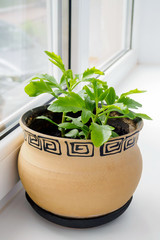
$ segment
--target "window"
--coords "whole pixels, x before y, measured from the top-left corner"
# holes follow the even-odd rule
[[[62,12],[66,6],[67,0],[64,5],[60,1],[54,0],[13,0],[15,1],[7,0],[1,0],[0,3],[0,137],[5,136],[10,129],[18,122],[18,119],[27,107],[30,108],[37,104],[41,105],[50,99],[50,96],[46,95],[35,98],[29,98],[24,92],[24,87],[28,79],[35,74],[43,72],[44,73],[53,71],[47,57],[44,53],[44,50],[54,51],[61,54],[62,32]],[[63,13],[63,21],[67,22],[67,13],[65,13],[65,17]],[[58,44],[58,38],[61,39]],[[67,54],[64,55],[67,59]],[[29,106],[33,103],[33,105]]]
[[[2,0],[0,3],[0,119],[1,121],[7,118],[15,111],[24,105],[28,101],[28,97],[23,94],[22,87],[22,82],[30,77],[37,72],[48,71],[48,66],[47,60],[43,54],[44,49],[47,49],[47,8],[45,0],[37,1],[39,0],[22,0],[24,1],[16,0],[12,1],[8,0]],[[0,130],[2,131],[6,126],[6,124],[1,124]]]
[[[40,96],[35,99],[29,98],[24,92],[24,81],[32,76],[36,73],[49,71],[49,66],[47,58],[43,52],[47,49],[54,51],[60,54],[68,65],[76,72],[82,72],[85,68],[95,66],[105,70],[117,59],[129,50],[131,46],[132,6],[134,1],[130,0],[71,0],[62,1],[54,0],[16,0],[12,1],[8,0],[1,0],[0,5],[0,130],[1,134],[5,134],[8,129],[15,125],[15,122],[23,112],[28,103],[33,102],[33,105],[39,103],[43,104],[50,98],[46,96]],[[70,56],[67,55],[70,50]]]
[[[130,47],[130,34],[131,28],[130,30],[131,12],[130,10],[131,6],[131,1],[121,0],[101,0],[97,1],[95,0],[91,0],[89,10],[89,49],[88,58],[89,66],[102,66],[123,51],[127,51]],[[130,25],[128,29],[128,24]]]
[[[83,71],[86,67],[91,66],[89,67],[95,66],[99,68],[104,71],[119,58],[131,49],[132,18],[133,18],[133,0],[87,0],[85,1],[72,1],[72,49],[71,53],[72,59],[72,64],[74,71]]]

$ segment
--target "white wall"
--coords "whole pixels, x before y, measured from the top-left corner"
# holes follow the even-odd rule
[[[138,4],[139,4],[139,33],[137,37],[138,37],[138,61],[139,63],[160,64],[160,0],[139,0]]]

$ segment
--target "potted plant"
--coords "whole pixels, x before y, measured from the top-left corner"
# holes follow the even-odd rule
[[[130,109],[137,109],[143,105],[129,97],[132,94],[142,93],[143,91],[136,89],[117,95],[113,87],[108,87],[107,83],[102,81],[94,76],[105,74],[94,67],[86,70],[83,74],[73,74],[71,69],[66,70],[61,58],[54,53],[46,51],[50,61],[62,71],[62,76],[59,83],[54,77],[47,74],[38,74],[31,79],[25,88],[25,92],[31,97],[34,97],[44,93],[49,93],[56,98],[49,106],[40,106],[25,113],[20,120],[20,124],[24,131],[25,140],[20,150],[18,164],[19,174],[23,185],[26,191],[26,197],[34,209],[42,216],[51,221],[65,226],[81,228],[97,226],[110,221],[121,215],[128,207],[140,179],[142,168],[142,158],[137,143],[138,136],[143,124],[142,118],[147,119],[151,119],[145,114],[134,112]],[[79,92],[74,91],[79,83],[84,83]]]

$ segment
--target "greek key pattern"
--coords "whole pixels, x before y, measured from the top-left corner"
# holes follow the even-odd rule
[[[81,142],[69,142],[69,144],[66,140],[65,142],[67,147],[67,155],[73,157],[90,157],[94,156],[94,145],[90,142],[91,143]]]
[[[136,133],[125,138],[124,147],[124,151],[125,151],[130,148],[134,146],[138,139],[138,135],[136,134],[137,132]]]
[[[103,144],[100,148],[100,156],[104,156],[116,154],[127,150],[135,145],[138,139],[138,132],[140,131],[138,131],[133,134],[125,137],[119,138],[116,140],[112,139],[108,141],[109,142]]]
[[[121,139],[117,139],[115,142],[114,138],[112,141],[112,139],[106,143],[101,146],[100,149],[100,156],[103,156],[116,154],[121,152],[122,150],[122,149],[124,138],[119,138]]]
[[[25,131],[25,141],[27,141],[29,145],[40,150],[45,150],[43,151],[51,153],[54,154],[59,155],[63,154],[61,152],[61,148],[60,144],[58,140],[49,138],[45,138],[41,136],[37,136],[29,132]]]
[[[115,139],[111,139],[107,142],[102,145],[99,149],[99,152],[100,156],[114,155],[115,154],[120,153],[129,149],[133,147],[136,143],[138,139],[138,133],[139,131],[136,132],[126,137],[122,137]],[[26,131],[24,131],[24,137],[25,141],[27,141],[29,145],[39,150],[43,150],[44,151],[53,154],[60,155],[62,154],[60,142],[56,139],[52,138],[46,138],[39,135],[40,136],[38,136]],[[68,156],[73,157],[90,157],[94,156],[94,150],[95,150],[94,146],[92,142],[74,141],[65,141],[66,152]]]

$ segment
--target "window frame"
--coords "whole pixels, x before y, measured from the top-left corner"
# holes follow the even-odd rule
[[[22,107],[12,114],[6,119],[4,121],[5,123],[11,119],[13,123],[10,126],[4,133],[1,137],[0,152],[0,200],[4,198],[7,193],[12,189],[19,180],[17,168],[17,156],[20,148],[23,142],[23,134],[22,130],[19,125],[19,119],[22,114],[28,110],[38,105],[42,105],[52,101],[53,97],[46,94],[41,96],[39,96],[30,101]],[[48,28],[47,30],[48,34],[48,50],[53,51],[60,55],[64,55],[66,67],[68,64],[69,52],[64,51],[68,42],[67,38],[63,39],[63,32],[66,28],[68,23],[68,14],[66,14],[66,18],[62,20],[62,15],[68,4],[70,0],[66,0],[65,3],[61,0],[47,0],[48,24],[47,22]],[[54,75],[57,79],[59,75],[57,68],[50,63],[49,68],[49,74],[52,74],[54,71]],[[26,85],[26,81],[22,84],[22,88]]]
[[[21,145],[23,142],[23,134],[22,130],[19,126],[11,132],[1,140],[0,149],[0,177],[1,175],[0,184],[1,182],[0,200],[2,199],[8,201],[7,195],[11,197],[9,193],[19,180],[17,169],[17,155]],[[105,72],[104,81],[107,77],[108,82],[115,86],[115,85],[119,84],[122,79],[126,76],[137,63],[137,52],[138,18],[138,1],[134,0],[134,15],[133,13],[134,19],[132,22],[132,42],[131,49],[113,63]],[[62,49],[62,44],[58,47],[58,38],[62,38],[63,33],[60,34],[58,30],[58,23],[53,27],[53,16],[52,14],[54,11],[57,16],[62,14],[63,11],[61,7],[61,12],[58,14],[58,10],[61,4],[62,4],[62,0],[49,0],[49,6],[51,23],[51,28],[55,27],[58,37],[54,43],[53,40],[53,36],[54,35],[50,34],[51,43],[50,50],[56,51],[58,49],[62,55],[65,47],[67,43],[64,44]],[[82,72],[86,65],[81,66],[82,59],[82,55],[74,53],[76,54],[70,58],[71,64],[68,64],[69,67],[73,68],[74,71]],[[73,23],[74,16],[77,12],[73,12],[73,8],[74,4],[79,7],[84,8],[82,4],[82,0],[68,0],[68,4],[72,10],[72,25]],[[22,187],[19,183],[19,187],[14,190],[12,196]],[[78,24],[81,19],[81,15],[76,15],[78,16],[77,20]],[[25,111],[32,107],[29,103]],[[68,43],[71,47],[71,54],[73,47],[70,43]],[[76,64],[74,62],[77,56]],[[38,101],[38,97],[37,99],[33,105]],[[68,55],[65,59],[69,59]],[[68,34],[74,34],[69,32]],[[72,36],[71,40],[73,39],[73,35]]]

